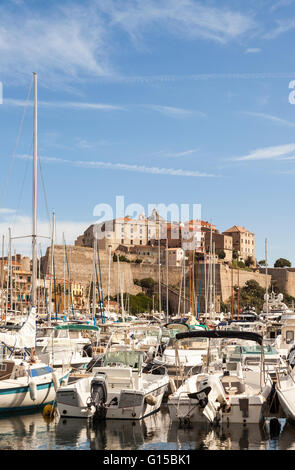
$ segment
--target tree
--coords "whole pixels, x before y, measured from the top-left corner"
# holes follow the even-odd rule
[[[237,250],[233,250],[233,254],[232,255],[233,259],[238,259],[239,254]]]
[[[274,265],[275,269],[277,267],[282,268],[287,267],[291,267],[291,262],[289,260],[282,258],[278,258],[280,259],[277,259]]]
[[[224,251],[223,250],[218,253],[218,258],[220,259],[224,259],[226,255]]]
[[[264,260],[260,260],[258,263],[259,266],[266,266],[266,261]]]
[[[148,289],[152,289],[154,287],[155,283],[154,279],[152,278],[143,278],[140,282],[141,287]]]
[[[245,262],[246,267],[249,267],[254,265],[255,263],[255,262],[252,256],[248,256],[248,257]]]

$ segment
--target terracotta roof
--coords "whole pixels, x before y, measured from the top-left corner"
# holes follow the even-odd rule
[[[227,230],[222,233],[227,233],[238,232],[245,233],[247,232],[253,234],[253,233],[246,229],[245,228],[245,227],[234,225],[234,226]]]

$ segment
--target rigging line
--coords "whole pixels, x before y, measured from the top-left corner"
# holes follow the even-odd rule
[[[51,220],[49,212],[48,202],[47,200],[46,189],[44,180],[42,167],[41,163],[41,159],[38,153],[38,159],[40,171],[41,180],[42,184],[43,191],[45,204],[47,213],[47,215],[49,223],[50,232],[51,234]]]
[[[12,228],[14,228],[16,222],[16,218],[18,214],[19,209],[21,204],[24,187],[27,175],[27,173],[30,161],[28,158],[26,161],[26,165],[23,179],[20,190],[18,203],[12,224]],[[32,143],[31,146],[30,151],[31,153],[32,147]]]
[[[19,128],[15,145],[11,158],[6,181],[4,186],[3,191],[1,196],[0,207],[3,207],[3,204],[7,194],[8,186],[15,157],[17,148],[18,146],[21,135],[25,116],[28,105],[29,100],[31,93],[33,82],[33,78],[32,78],[28,93],[26,98],[25,103],[24,109]]]

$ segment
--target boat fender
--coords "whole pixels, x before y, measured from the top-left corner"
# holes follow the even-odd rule
[[[175,382],[174,382],[173,378],[170,377],[169,380],[170,388],[173,395],[175,393],[177,389],[176,388]]]
[[[150,394],[146,396],[145,399],[145,403],[152,406],[156,405],[157,401],[157,399]]]
[[[37,387],[36,382],[32,381],[29,382],[30,397],[32,401],[35,401],[36,399],[37,391]]]
[[[56,372],[52,372],[52,380],[55,391],[57,391],[57,390],[59,387],[59,381],[57,377]]]
[[[51,404],[47,404],[43,409],[43,417],[45,418],[52,417],[54,413],[54,408]]]

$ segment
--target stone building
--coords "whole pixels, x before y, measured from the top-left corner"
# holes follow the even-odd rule
[[[99,247],[103,249],[110,248],[112,252],[120,245],[124,245],[128,247],[139,245],[145,245],[159,239],[159,233],[164,232],[166,225],[166,221],[154,210],[150,217],[146,218],[144,214],[140,214],[136,220],[128,216],[107,221],[96,225],[92,225],[85,230],[84,234],[78,237],[75,242],[75,246],[92,247],[94,246],[94,239],[97,238]]]
[[[236,225],[223,232],[223,235],[232,236],[232,245],[234,250],[238,252],[239,260],[247,260],[250,256],[255,261],[255,235],[244,227],[238,226]]]
[[[222,253],[226,254],[225,255],[225,259],[224,257],[223,261],[230,262],[232,261],[233,243],[233,238],[229,235],[221,234],[216,232],[212,233],[212,245],[214,242],[216,256]],[[211,235],[210,231],[205,232],[205,251],[207,254],[210,250],[210,247]]]

